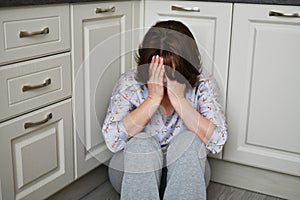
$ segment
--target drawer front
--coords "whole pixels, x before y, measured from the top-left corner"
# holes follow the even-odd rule
[[[70,49],[69,5],[55,5],[53,6],[23,7],[0,9],[0,13],[1,17],[0,22],[0,65],[6,64],[26,59],[34,58],[40,56],[62,51]]]
[[[11,105],[30,99],[37,97],[41,95],[53,92],[62,89],[62,68],[63,67],[59,66],[53,69],[45,70],[31,74],[18,77],[8,80],[8,95],[9,105]]]
[[[57,16],[55,17],[50,17],[42,19],[36,19],[24,20],[8,22],[4,23],[5,37],[6,42],[5,45],[5,49],[13,49],[28,46],[32,46],[45,43],[56,42],[60,39],[59,34],[59,17]]]
[[[63,99],[69,97],[71,94],[71,77],[70,54],[67,53],[57,55],[10,65],[0,68],[0,88],[3,93],[0,98],[0,108],[2,112],[0,114],[0,121],[2,121],[15,116]]]
[[[0,168],[0,173],[2,184],[0,185],[3,199],[44,199],[69,183],[73,180],[73,168],[72,137],[72,123],[71,100],[67,100],[8,121],[0,124],[0,155],[1,159]]]

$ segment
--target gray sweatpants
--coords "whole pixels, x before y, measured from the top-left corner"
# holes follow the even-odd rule
[[[161,147],[157,140],[145,133],[141,133],[130,139],[127,143],[123,151],[116,153],[112,158],[109,165],[109,175],[110,181],[117,192],[121,193],[121,199],[128,200],[151,200],[161,199],[172,200],[180,199],[181,200],[206,199],[206,188],[210,179],[210,168],[207,159],[207,152],[205,146],[195,134],[186,130],[175,137],[168,146]],[[166,177],[165,183],[162,182],[164,193],[160,192],[161,188],[161,182]]]

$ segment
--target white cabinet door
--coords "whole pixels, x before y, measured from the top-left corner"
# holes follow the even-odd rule
[[[235,4],[234,9],[230,68],[228,94],[228,103],[227,110],[230,136],[223,154],[226,160],[285,173],[293,175],[300,176],[300,137],[299,120],[300,106],[299,102],[300,94],[300,86],[299,82],[300,66],[299,52],[300,42],[300,18],[273,16],[271,11],[277,11],[286,14],[300,12],[300,7],[292,6],[283,6],[261,5]]]
[[[1,160],[0,165],[0,193],[2,190],[2,199],[44,199],[70,183],[73,179],[73,162],[72,139],[72,122],[71,101],[67,100],[53,105],[14,119],[4,122],[0,124],[0,156]]]
[[[76,177],[79,177],[109,159],[111,154],[107,148],[101,132],[102,125],[106,114],[108,105],[113,88],[121,73],[127,68],[131,68],[131,59],[132,55],[131,48],[132,7],[132,2],[125,2],[109,2],[93,4],[76,4],[71,6],[72,20],[72,34],[73,78],[74,101],[73,108],[75,112],[74,118],[75,126],[75,155]]]
[[[231,26],[232,4],[228,3],[197,2],[193,1],[145,1],[145,27],[147,29],[153,25],[158,21],[167,20],[175,20],[180,21],[187,25],[192,32],[199,48],[203,65],[207,70],[213,74],[217,81],[221,90],[221,95],[223,99],[223,104],[225,108],[225,99],[227,84],[228,64],[229,54],[230,36]],[[192,7],[195,11],[189,11]],[[176,6],[177,7],[172,9],[172,6]]]

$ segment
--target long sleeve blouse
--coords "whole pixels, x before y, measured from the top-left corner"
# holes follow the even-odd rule
[[[144,100],[148,97],[148,90],[145,84],[138,82],[135,78],[137,73],[136,69],[124,73],[120,76],[119,80],[116,84],[113,91],[105,120],[102,128],[102,132],[107,146],[112,152],[116,152],[122,150],[129,139],[129,136],[122,123],[123,118],[137,107],[142,104]],[[205,70],[200,73],[200,78],[195,87],[186,92],[185,97],[192,106],[203,116],[210,120],[215,125],[215,129],[212,135],[206,145],[207,150],[214,154],[221,151],[227,139],[227,126],[224,114],[223,109],[220,103],[220,99],[218,87],[214,78]],[[169,115],[163,115],[158,108],[144,130],[157,139],[161,145],[165,145],[171,142],[174,137],[187,129],[182,120],[175,111]]]

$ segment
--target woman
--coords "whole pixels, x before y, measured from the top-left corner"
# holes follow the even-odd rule
[[[105,121],[103,127],[103,134],[108,148],[113,152],[117,152],[111,160],[109,174],[111,182],[117,191],[121,193],[121,199],[190,199],[206,199],[206,186],[210,178],[204,174],[210,169],[207,163],[207,152],[217,153],[221,151],[227,139],[227,129],[223,112],[219,101],[215,82],[201,66],[199,51],[193,35],[185,25],[176,21],[162,21],[150,28],[146,34],[137,54],[137,69],[122,74],[113,92]]]

